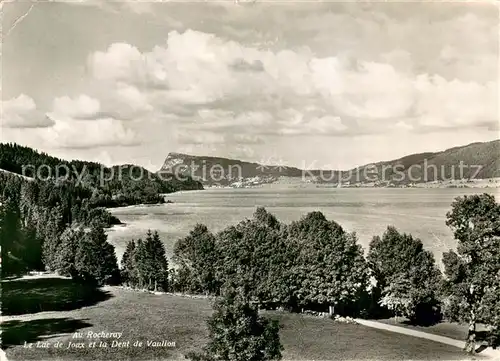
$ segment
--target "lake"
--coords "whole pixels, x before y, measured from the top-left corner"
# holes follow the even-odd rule
[[[392,225],[401,231],[410,233],[421,239],[425,247],[434,253],[437,260],[441,260],[441,254],[456,245],[450,230],[445,224],[446,212],[450,210],[450,204],[458,196],[488,192],[498,197],[500,189],[446,188],[429,189],[423,188],[303,188],[283,186],[279,187],[236,189],[212,189],[168,194],[167,198],[175,203],[159,205],[135,206],[110,209],[127,226],[116,226],[108,230],[108,239],[115,247],[118,259],[122,256],[127,242],[131,239],[144,238],[148,229],[157,230],[166,247],[167,254],[171,257],[176,240],[185,236],[198,222],[207,225],[211,231],[216,232],[250,217],[258,206],[263,206],[284,222],[298,220],[308,212],[319,210],[330,220],[335,220],[348,231],[355,231],[359,238],[359,242],[366,251],[373,236],[382,234],[388,225]]]

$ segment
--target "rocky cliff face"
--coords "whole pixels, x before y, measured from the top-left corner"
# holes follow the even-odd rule
[[[298,168],[274,165],[263,165],[258,163],[218,157],[195,156],[179,153],[169,153],[160,171],[176,174],[190,175],[195,179],[199,180],[206,186],[233,186],[237,187],[246,186],[253,186],[265,183],[271,183],[275,181],[280,177],[301,177],[302,171]]]
[[[161,168],[161,171],[172,171],[178,167],[183,165],[185,160],[187,160],[190,156],[185,154],[179,153],[169,153],[163,164]]]

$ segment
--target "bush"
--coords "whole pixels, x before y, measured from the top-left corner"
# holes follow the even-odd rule
[[[276,360],[281,360],[283,347],[280,342],[279,333],[279,323],[275,320],[269,320],[258,315],[258,311],[250,305],[242,289],[237,290],[231,286],[227,286],[224,291],[222,296],[217,299],[214,305],[214,315],[208,320],[209,340],[202,353],[191,353],[185,356],[194,361],[212,361],[221,360],[230,361],[251,360],[255,361]]]

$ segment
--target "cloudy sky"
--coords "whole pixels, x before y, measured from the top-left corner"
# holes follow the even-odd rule
[[[290,2],[257,2],[178,2],[164,3],[141,2],[36,3],[20,2],[3,4],[2,141],[14,141],[66,158],[79,158],[110,163],[137,163],[155,171],[169,152],[222,156],[265,162],[274,158],[295,166],[346,168],[417,152],[439,150],[476,141],[499,139],[498,78],[499,12],[492,3],[348,3]]]

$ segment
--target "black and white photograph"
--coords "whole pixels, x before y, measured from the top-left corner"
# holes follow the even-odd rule
[[[500,361],[500,5],[499,1],[225,0],[5,0],[0,2],[1,36],[0,178],[1,304],[0,361],[352,361]]]

